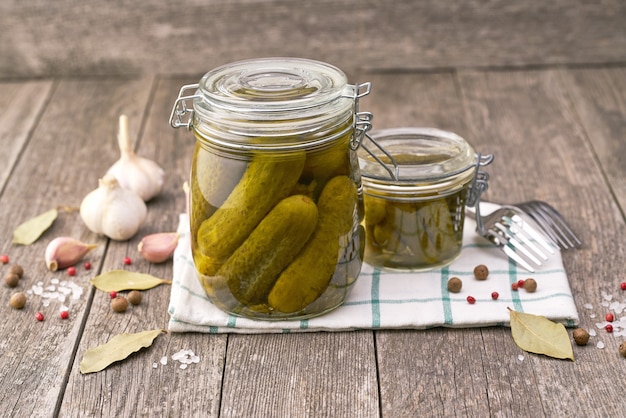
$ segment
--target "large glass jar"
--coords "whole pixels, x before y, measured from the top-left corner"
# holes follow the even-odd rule
[[[199,84],[183,87],[173,109],[170,121],[173,127],[186,126],[193,130],[196,140],[190,176],[190,224],[192,253],[198,277],[211,301],[222,310],[235,315],[270,320],[307,318],[327,312],[341,305],[360,272],[364,248],[363,210],[358,162],[355,152],[366,129],[369,118],[357,111],[358,99],[369,92],[369,85],[348,85],[346,75],[336,67],[317,61],[289,58],[266,58],[232,63],[215,69],[204,75]],[[184,96],[184,91],[194,89],[194,95]]]
[[[374,131],[369,135],[381,146],[372,152],[364,148],[358,151],[364,190],[366,239],[365,262],[376,267],[392,270],[426,270],[444,266],[453,262],[461,253],[466,204],[474,205],[487,185],[487,174],[477,169],[491,162],[492,156],[478,156],[465,139],[451,132],[430,128],[399,128]]]

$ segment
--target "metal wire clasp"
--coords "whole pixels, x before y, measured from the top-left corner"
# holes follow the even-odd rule
[[[170,117],[170,124],[173,128],[177,128],[184,126],[189,130],[191,130],[194,112],[193,107],[194,106],[188,107],[187,102],[188,100],[192,100],[200,96],[196,94],[184,96],[186,90],[194,89],[192,90],[196,91],[200,84],[191,84],[182,86],[179,92],[177,99],[174,104],[172,110]],[[188,112],[189,114],[187,120],[183,120],[183,118]]]
[[[372,127],[373,114],[370,112],[359,112],[359,99],[369,94],[371,90],[371,82],[367,82],[362,84],[355,84],[353,96],[355,113],[354,120],[354,131],[352,139],[350,143],[350,147],[355,152],[360,146],[385,169],[393,180],[398,180],[399,174],[399,168],[394,158],[379,144],[367,133]],[[386,164],[362,142],[365,137],[378,148],[390,161],[394,168],[393,170]]]
[[[488,189],[489,174],[479,168],[490,165],[495,157],[491,154],[483,155],[479,153],[476,156],[476,161],[475,165],[476,167],[466,203],[467,206],[471,207],[475,206],[478,207],[482,193]]]

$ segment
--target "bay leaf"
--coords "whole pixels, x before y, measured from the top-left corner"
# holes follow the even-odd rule
[[[126,359],[130,355],[144,348],[150,347],[154,341],[158,336],[166,331],[161,329],[157,329],[131,334],[126,333],[117,335],[106,343],[96,347],[90,348],[84,354],[79,367],[81,373],[86,374],[96,372],[103,370],[113,363]]]
[[[16,227],[13,233],[13,244],[29,245],[35,242],[45,231],[49,229],[53,222],[57,219],[58,213],[57,209],[52,209],[28,220]]]
[[[113,270],[97,276],[90,280],[93,285],[100,290],[109,292],[112,291],[135,290],[146,290],[157,286],[161,284],[171,284],[171,280],[167,280],[155,277],[151,275],[123,270]]]
[[[574,360],[573,350],[569,336],[563,324],[553,322],[542,316],[518,312],[510,309],[510,325],[513,338],[516,344],[525,351],[548,356],[560,359],[569,359]]]

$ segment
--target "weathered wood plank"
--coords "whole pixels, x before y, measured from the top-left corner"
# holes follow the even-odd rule
[[[575,109],[585,128],[585,134],[589,141],[610,184],[613,194],[622,208],[622,212],[626,214],[626,68],[616,68],[589,70],[563,70],[564,82],[568,87]]]
[[[216,416],[218,411],[227,337],[223,336],[192,334],[169,334],[159,337],[152,347],[105,371],[94,375],[81,375],[78,370],[80,361],[86,349],[107,341],[114,335],[125,332],[137,332],[150,329],[167,328],[170,286],[161,286],[145,292],[142,304],[121,315],[111,312],[109,295],[97,290],[61,408],[62,414],[73,415],[79,409],[81,415],[102,414],[106,416]],[[178,224],[178,214],[186,209],[182,185],[188,175],[194,143],[193,136],[187,131],[170,129],[168,120],[170,111],[180,86],[194,80],[160,80],[153,88],[153,96],[145,120],[139,115],[129,120],[130,126],[141,134],[137,137],[139,155],[156,161],[166,171],[166,184],[162,193],[148,203],[148,220],[135,237],[126,242],[110,242],[102,270],[107,271],[118,268],[142,272],[168,279],[172,279],[172,261],[156,265],[143,260],[137,251],[137,244],[143,236],[151,233],[174,231]],[[182,349],[190,349],[200,356],[201,361],[184,370],[170,356]],[[125,268],[121,261],[128,255],[134,262]],[[162,366],[159,362],[162,357],[168,357],[168,364]],[[102,143],[91,150],[102,148]],[[127,111],[123,107],[117,111]]]
[[[246,58],[265,56],[301,56],[331,62],[347,70],[363,69],[384,70],[462,67],[498,67],[593,63],[623,62],[626,48],[626,5],[621,0],[606,0],[601,6],[581,0],[562,0],[546,2],[541,0],[509,1],[424,1],[396,0],[383,2],[354,0],[303,2],[297,0],[235,1],[190,1],[183,3],[144,2],[140,5],[127,1],[83,3],[72,0],[47,3],[4,2],[0,7],[0,70],[0,77],[149,73],[153,74],[202,73],[216,65]]]
[[[374,342],[371,331],[357,332],[261,335],[233,335],[229,337],[228,354],[224,376],[223,396],[220,416],[230,417],[251,416],[273,417],[300,416],[365,417],[378,416],[378,395]]]
[[[83,196],[96,186],[99,173],[106,169],[107,157],[117,154],[113,147],[101,146],[115,139],[115,128],[111,124],[121,109],[126,109],[134,117],[139,117],[137,111],[145,107],[150,87],[146,80],[61,81],[59,82],[7,183],[0,201],[1,240],[4,252],[10,255],[12,262],[22,264],[26,273],[17,290],[30,291],[41,281],[42,292],[59,292],[61,287],[75,291],[61,299],[61,292],[55,298],[29,294],[26,307],[20,311],[9,308],[7,301],[14,290],[3,286],[1,310],[4,319],[0,325],[2,355],[0,359],[0,404],[13,415],[34,416],[51,416],[63,392],[66,378],[70,371],[75,345],[81,334],[84,319],[91,300],[91,286],[87,281],[98,269],[105,250],[105,240],[88,233],[76,212],[62,213],[52,227],[37,242],[27,247],[11,245],[12,232],[19,223],[55,206],[78,206]],[[49,241],[58,236],[70,236],[86,242],[95,242],[101,245],[88,256],[95,268],[89,272],[80,267],[76,276],[71,278],[63,271],[53,273],[46,270],[43,257],[44,250]],[[69,307],[70,319],[65,321],[58,318],[61,306]],[[36,311],[42,311],[47,319],[39,323],[34,317]],[[3,275],[7,268],[0,266]],[[33,87],[26,83],[25,89]]]
[[[0,149],[2,149],[3,163],[0,167],[0,191],[8,178],[11,171],[15,165],[29,137],[29,134],[36,124],[40,113],[44,107],[54,84],[47,80],[18,83],[0,83]]]
[[[491,168],[489,196],[492,200],[509,202],[537,198],[553,203],[580,234],[585,244],[584,249],[564,252],[564,261],[583,327],[594,330],[599,318],[603,318],[606,309],[600,305],[602,291],[620,296],[619,283],[623,279],[625,261],[623,247],[626,236],[626,226],[596,161],[585,133],[590,128],[582,126],[570,99],[569,88],[556,71],[532,71],[528,72],[461,72],[460,85],[466,111],[469,136],[478,144],[489,149],[498,157]],[[591,411],[599,416],[621,415],[626,402],[615,385],[593,389],[594,396],[579,396],[591,390],[592,383],[586,376],[601,376],[605,382],[619,381],[623,371],[617,351],[619,340],[600,330],[587,347],[574,347],[576,362],[556,361],[538,356],[526,355],[523,365],[508,364],[517,377],[522,370],[532,369],[532,380],[517,380],[524,385],[533,385],[522,398],[538,400],[531,408],[539,408],[538,413],[550,416],[567,415],[575,404],[580,411]],[[498,369],[487,368],[490,391],[499,390],[502,363]],[[499,346],[485,343],[487,359],[502,359]],[[516,351],[510,342],[504,345],[511,358]],[[606,344],[604,351],[594,347],[599,340]],[[595,307],[592,311],[583,308],[584,303],[593,303]],[[626,116],[622,113],[620,117],[622,125]],[[583,103],[576,102],[577,109]]]

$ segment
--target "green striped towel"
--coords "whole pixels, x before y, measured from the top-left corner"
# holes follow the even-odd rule
[[[474,221],[466,218],[462,255],[452,264],[446,267],[425,272],[386,272],[364,264],[358,279],[344,304],[332,312],[312,319],[292,321],[264,321],[247,319],[227,314],[217,308],[209,301],[196,277],[191,255],[187,214],[181,214],[179,229],[181,238],[174,255],[174,270],[169,308],[170,320],[167,328],[172,332],[239,333],[274,333],[325,331],[343,331],[363,329],[423,329],[440,326],[453,327],[508,326],[509,309],[539,315],[572,327],[578,324],[578,315],[560,253],[556,253],[540,270],[531,274],[516,266],[498,249],[476,234]],[[523,290],[512,291],[511,283],[533,276],[538,284],[536,292],[530,293]],[[490,271],[488,279],[480,282],[473,277],[473,269],[478,264],[486,264]],[[450,293],[447,289],[447,280],[454,276],[461,278],[464,285],[460,293]],[[475,304],[469,304],[466,298],[471,295],[476,299]],[[491,295],[494,291],[500,294],[495,301]]]

